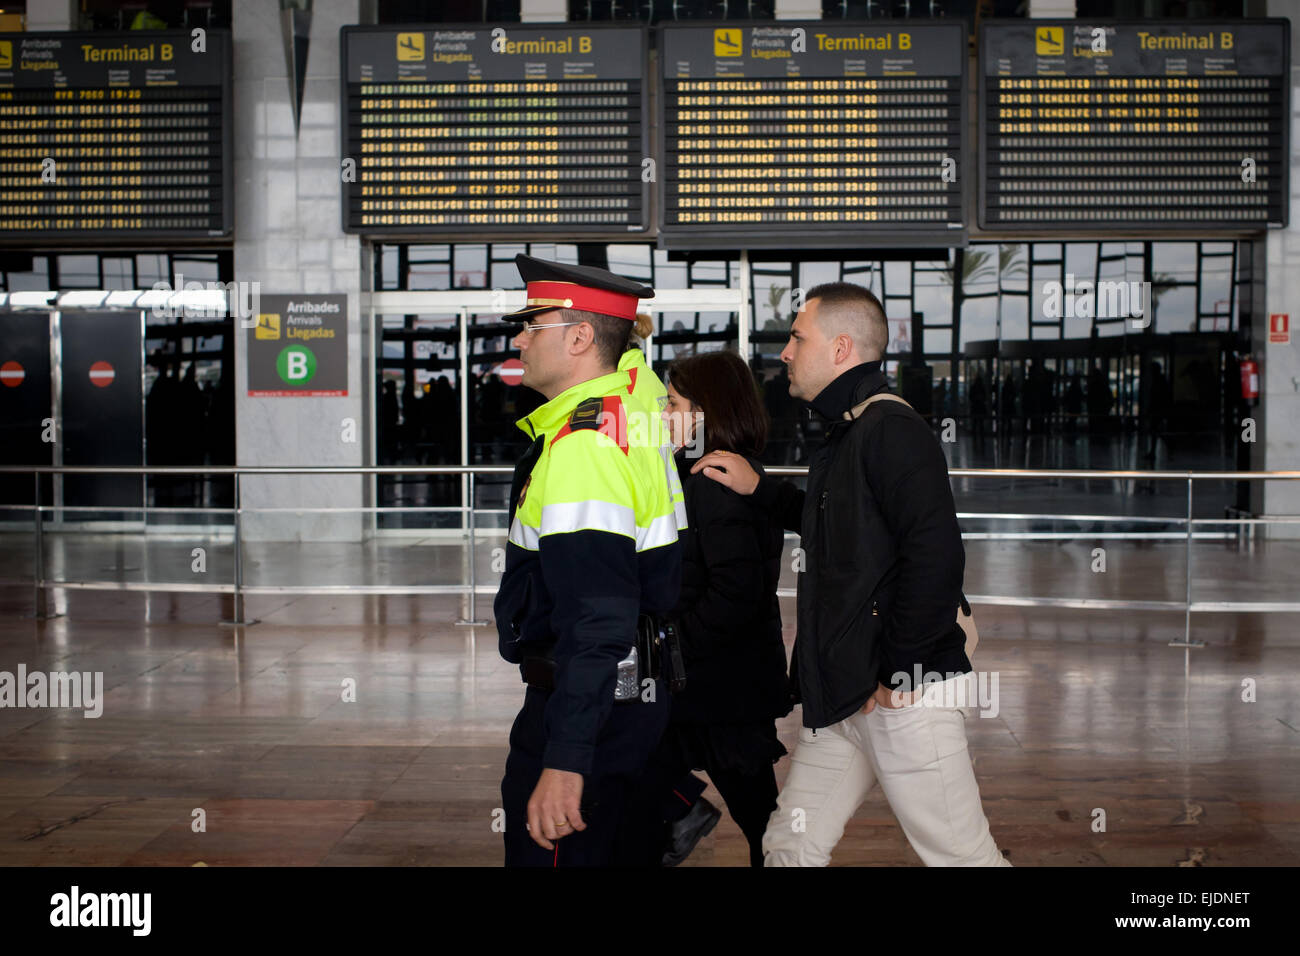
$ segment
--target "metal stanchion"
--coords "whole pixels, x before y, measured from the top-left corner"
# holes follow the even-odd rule
[[[234,522],[233,536],[234,550],[234,594],[232,619],[220,622],[222,626],[246,626],[258,623],[256,619],[247,621],[244,616],[244,596],[242,592],[242,577],[241,500],[240,475],[237,471],[234,476],[234,486],[233,490],[234,502],[233,514]]]
[[[1192,641],[1190,633],[1192,594],[1192,566],[1193,522],[1193,477],[1189,474],[1187,481],[1187,529],[1185,549],[1186,578],[1185,583],[1185,634],[1183,640],[1174,640],[1169,643],[1170,647],[1183,647],[1185,651],[1185,677],[1189,676],[1190,668],[1189,650],[1193,647],[1204,647],[1206,642],[1198,640]]]
[[[47,620],[63,616],[57,613],[53,614],[48,613],[47,596],[44,584],[43,526],[41,498],[41,473],[36,471],[35,476],[34,515],[34,612],[32,616],[35,620]]]
[[[491,622],[477,618],[476,593],[476,551],[475,490],[474,475],[471,471],[468,475],[468,510],[467,521],[469,541],[468,546],[469,580],[469,609],[468,618],[459,619],[453,623],[458,626],[485,626]]]

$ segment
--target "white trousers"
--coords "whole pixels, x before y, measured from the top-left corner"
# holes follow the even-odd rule
[[[912,704],[894,709],[877,706],[867,715],[860,711],[834,725],[814,731],[802,727],[788,775],[763,837],[764,866],[826,866],[849,820],[878,781],[909,842],[926,866],[1010,866],[998,849],[990,833],[967,748],[964,708],[936,706],[947,681],[935,684]]]

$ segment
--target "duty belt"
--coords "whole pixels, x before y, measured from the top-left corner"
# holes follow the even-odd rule
[[[658,680],[662,675],[661,660],[665,642],[676,667],[673,676],[681,672],[680,655],[676,647],[675,630],[670,622],[660,622],[654,615],[641,614],[638,619],[636,638],[627,657],[619,662],[614,696],[616,701],[629,701],[639,699],[644,679]],[[553,645],[543,654],[525,654],[521,664],[521,675],[526,685],[548,692],[553,691],[555,686],[555,662],[550,653],[553,649]]]

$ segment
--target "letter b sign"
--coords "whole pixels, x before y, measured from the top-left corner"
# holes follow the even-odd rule
[[[316,371],[316,358],[309,348],[299,345],[291,345],[282,350],[277,359],[277,373],[284,382],[291,385],[301,385],[310,382]]]

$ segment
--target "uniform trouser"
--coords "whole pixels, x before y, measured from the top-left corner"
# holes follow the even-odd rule
[[[765,866],[826,866],[846,824],[878,781],[910,844],[927,866],[1010,866],[999,851],[989,831],[967,747],[964,709],[932,705],[932,693],[913,704],[894,709],[877,706],[867,715],[860,711],[835,725],[813,731],[803,727],[791,760],[791,768],[762,840]]]
[[[690,800],[674,786],[694,769],[704,769],[718,790],[732,818],[741,829],[749,845],[751,866],[764,866],[761,842],[768,819],[777,802],[777,789],[774,770],[770,764],[750,774],[708,763],[701,768],[692,768],[682,758],[680,750],[672,740],[675,725],[670,724],[648,765],[630,805],[630,812],[638,815],[643,822],[639,825],[626,827],[631,837],[624,839],[626,865],[660,866],[665,851],[666,835],[664,804],[667,793],[687,810],[702,796],[703,782]]]
[[[505,865],[510,866],[606,866],[617,863],[616,854],[625,808],[648,759],[661,738],[668,719],[667,690],[660,680],[655,686],[654,703],[638,700],[615,703],[596,743],[591,772],[585,775],[580,812],[586,828],[554,841],[555,850],[547,850],[535,843],[527,830],[527,804],[542,773],[545,744],[544,714],[549,692],[528,686],[523,706],[511,729],[509,753],[501,788],[505,820]]]

